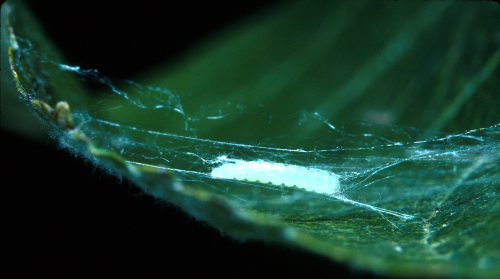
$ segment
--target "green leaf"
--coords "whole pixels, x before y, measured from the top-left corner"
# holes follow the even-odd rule
[[[21,3],[16,1],[3,7],[6,30],[11,48],[9,56],[18,90],[42,121],[48,123],[62,145],[120,177],[126,177],[145,192],[180,207],[198,220],[204,221],[238,239],[257,239],[301,248],[335,260],[384,275],[411,276],[494,277],[500,272],[500,238],[499,163],[500,159],[498,63],[500,59],[498,6],[491,3],[377,3],[370,2],[322,3],[297,2],[280,4],[223,30],[188,53],[176,63],[143,73],[132,82],[112,80],[99,73],[67,65],[33,20]],[[217,178],[210,175],[213,169],[228,162],[223,156],[236,160],[261,161],[332,171],[340,176],[341,194],[334,197],[293,187]],[[106,89],[92,91],[79,82],[79,78],[104,84]],[[312,173],[297,167],[290,177]],[[408,215],[414,218],[399,218],[389,212]]]

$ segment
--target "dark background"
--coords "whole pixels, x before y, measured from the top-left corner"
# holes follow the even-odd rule
[[[241,243],[221,234],[218,230],[192,219],[179,208],[154,200],[129,183],[107,175],[90,163],[71,155],[65,150],[58,149],[56,140],[49,139],[42,143],[30,141],[2,130],[3,191],[2,254],[8,258],[6,273],[11,271],[20,274],[66,274],[71,276],[89,273],[110,276],[134,275],[144,277],[155,275],[166,277],[180,274],[189,276],[200,272],[205,276],[264,276],[311,276],[368,278],[374,276],[304,251],[256,241]],[[208,2],[201,5],[197,2],[177,1],[159,6],[140,1],[117,5],[99,1],[32,1],[28,2],[53,39],[66,55],[70,64],[95,69],[112,78],[132,78],[135,74],[165,61],[174,59],[189,47],[219,29],[265,7],[273,7],[269,1]]]
[[[102,1],[97,0],[87,1],[46,1],[28,0],[34,13],[42,22],[48,34],[64,53],[70,64],[79,66],[84,69],[97,69],[106,76],[113,78],[133,78],[135,74],[140,73],[156,65],[160,65],[179,56],[183,51],[208,37],[219,29],[232,24],[265,8],[273,7],[276,1],[263,0],[249,1],[129,1]]]

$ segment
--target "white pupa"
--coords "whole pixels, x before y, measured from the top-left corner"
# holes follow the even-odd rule
[[[246,161],[234,159],[229,159],[225,157],[219,157],[218,160],[223,162],[223,164],[213,169],[211,173],[212,177],[219,178],[242,180],[264,183],[270,183],[276,185],[295,186],[302,189],[332,196],[340,192],[340,185],[338,175],[325,170],[292,165],[288,165],[277,163],[273,163],[262,161]]]

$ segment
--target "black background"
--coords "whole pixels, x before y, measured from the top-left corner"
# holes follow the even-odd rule
[[[221,234],[218,230],[192,219],[179,208],[157,201],[146,195],[140,195],[140,191],[126,180],[122,182],[67,152],[58,148],[55,140],[38,143],[2,131],[3,190],[2,253],[7,260],[5,272],[13,271],[19,274],[66,274],[70,276],[88,274],[121,276],[128,275],[146,277],[156,275],[164,277],[180,275],[187,276],[202,273],[202,276],[291,276],[340,278],[344,277],[367,278],[373,275],[304,251],[256,241],[241,243]],[[207,2],[201,5],[197,2],[178,1],[154,6],[146,4],[160,1],[139,1],[116,5],[101,1],[34,1],[28,1],[52,38],[66,55],[71,65],[97,69],[104,74],[116,78],[133,78],[134,74],[169,59],[174,59],[197,41],[263,7],[272,7],[273,3],[262,1]],[[159,33],[165,34],[163,38],[157,37]]]

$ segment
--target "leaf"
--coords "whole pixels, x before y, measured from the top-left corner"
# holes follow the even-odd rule
[[[295,2],[260,15],[259,20],[249,20],[223,32],[174,67],[143,74],[138,83],[110,80],[97,72],[67,67],[38,31],[29,27],[30,17],[16,2],[7,16],[15,36],[10,45],[18,44],[10,56],[16,71],[18,89],[40,117],[52,127],[62,145],[120,177],[126,177],[146,192],[178,206],[199,220],[205,221],[238,239],[258,239],[302,248],[324,256],[384,275],[494,277],[498,272],[499,252],[498,163],[499,159],[498,120],[498,60],[500,49],[494,41],[498,27],[498,7],[472,3],[413,3],[385,5],[362,1],[356,4]],[[352,199],[363,197],[364,203],[419,217],[406,221],[340,202],[317,193],[253,183],[214,180],[209,174],[220,156],[227,154],[255,160],[294,162],[337,170],[344,184],[343,194]],[[99,82],[110,88],[87,94],[75,81],[78,77]],[[159,88],[175,88],[187,93],[183,94]],[[382,123],[387,126],[355,121],[350,119]],[[215,115],[222,120],[212,121]]]

